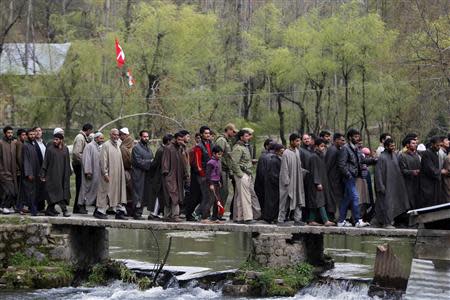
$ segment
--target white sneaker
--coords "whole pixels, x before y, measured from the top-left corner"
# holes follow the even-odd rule
[[[3,208],[3,214],[8,214],[13,213],[7,208]]]
[[[366,227],[370,226],[370,223],[366,222],[364,222],[361,218],[355,225],[355,227],[359,228]]]
[[[353,225],[345,220],[343,222],[339,222],[337,223],[337,227],[352,227]]]

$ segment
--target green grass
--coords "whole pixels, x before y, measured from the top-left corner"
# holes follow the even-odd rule
[[[27,217],[20,216],[22,217],[16,216],[1,216],[0,214],[0,224],[6,224],[17,225],[28,224],[33,223],[33,220]]]
[[[297,265],[287,267],[275,268],[264,267],[253,261],[248,261],[241,266],[240,270],[234,279],[239,282],[249,284],[253,289],[262,291],[263,295],[261,296],[293,296],[302,288],[310,284],[314,278],[312,266],[306,263],[302,263]],[[257,278],[248,278],[246,272],[250,271],[260,273]],[[275,282],[279,279],[282,279],[282,284]]]

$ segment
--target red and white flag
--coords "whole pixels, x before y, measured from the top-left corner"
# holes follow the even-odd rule
[[[125,55],[123,51],[121,46],[120,46],[118,41],[116,37],[115,41],[116,53],[116,58],[118,67],[121,68],[125,63]]]
[[[131,87],[135,84],[135,80],[131,73],[131,71],[129,68],[126,73],[127,80],[129,87]]]

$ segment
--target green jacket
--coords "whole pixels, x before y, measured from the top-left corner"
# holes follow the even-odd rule
[[[242,141],[238,141],[233,148],[231,153],[232,163],[231,168],[234,175],[240,178],[245,174],[250,175],[252,174],[252,160],[251,155],[249,150]]]
[[[223,135],[219,135],[215,141],[215,145],[220,146],[223,151],[223,156],[221,160],[222,164],[222,170],[226,172],[230,172],[231,171],[232,161],[231,154],[232,150],[231,143],[231,139],[228,138]]]

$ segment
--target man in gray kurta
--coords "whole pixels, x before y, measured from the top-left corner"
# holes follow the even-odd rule
[[[283,153],[281,160],[281,165],[279,181],[280,181],[280,199],[279,206],[278,225],[287,225],[287,221],[290,211],[294,211],[294,224],[300,226],[305,225],[301,220],[302,216],[301,212],[301,208],[305,206],[305,198],[303,182],[303,172],[298,147],[300,144],[300,137],[295,133],[290,135],[290,146]]]
[[[82,156],[82,182],[80,190],[78,206],[79,204],[81,211],[86,211],[86,205],[91,206],[95,205],[97,196],[98,189],[100,181],[101,174],[100,169],[100,153],[101,147],[104,141],[104,137],[101,132],[97,132],[94,136],[94,140],[88,144],[84,149]]]
[[[0,207],[3,213],[6,214],[13,212],[12,207],[15,206],[18,193],[17,174],[16,144],[13,140],[13,130],[11,126],[7,126],[3,128],[4,137],[0,141]]]
[[[51,216],[56,216],[59,214],[55,209],[55,205],[58,204],[62,211],[64,217],[70,216],[67,210],[71,196],[70,193],[70,178],[71,174],[69,150],[64,144],[64,136],[60,133],[55,133],[53,140],[53,144],[47,147],[40,174],[41,179],[45,184],[45,188],[48,194],[46,215]]]
[[[110,130],[110,140],[104,143],[100,152],[100,165],[101,175],[99,187],[97,195],[96,208],[94,215],[96,218],[107,219],[106,211],[108,207],[114,209],[116,213],[115,218],[118,219],[125,219],[126,211],[125,206],[127,203],[125,178],[125,174],[122,157],[118,142],[119,138],[119,133],[118,129],[114,128]]]

